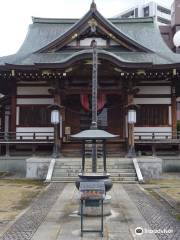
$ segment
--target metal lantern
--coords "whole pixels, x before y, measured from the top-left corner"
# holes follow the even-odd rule
[[[132,109],[128,110],[128,123],[131,124],[135,124],[136,122],[136,111],[137,110]]]
[[[59,110],[52,110],[51,113],[51,123],[55,125],[55,124],[59,124],[60,122],[60,115]]]

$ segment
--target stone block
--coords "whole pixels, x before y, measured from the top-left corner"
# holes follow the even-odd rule
[[[142,157],[137,159],[142,175],[144,179],[144,180],[155,179],[159,179],[161,177],[162,173],[162,164],[163,162],[161,158],[155,157],[148,157],[144,158]]]
[[[49,158],[42,158],[34,157],[26,160],[26,178],[35,179],[45,179],[47,175],[48,169],[51,159]]]

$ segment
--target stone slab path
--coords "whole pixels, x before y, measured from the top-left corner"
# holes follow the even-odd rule
[[[31,205],[27,210],[7,231],[0,239],[5,240],[78,240],[82,239],[87,240],[91,239],[96,240],[134,240],[166,240],[176,240],[180,239],[180,223],[176,221],[160,203],[152,197],[147,194],[139,185],[126,185],[114,184],[113,188],[110,193],[112,197],[112,215],[104,218],[104,238],[100,237],[96,234],[92,233],[84,234],[83,238],[80,237],[80,218],[77,214],[78,206],[78,192],[73,184],[51,183],[47,190],[40,195]],[[100,219],[91,217],[85,219],[85,225],[89,228],[97,229],[100,224]],[[157,233],[153,233],[152,230],[171,230],[172,232],[163,234]],[[144,234],[141,235],[137,235],[134,230],[139,227],[143,228]]]

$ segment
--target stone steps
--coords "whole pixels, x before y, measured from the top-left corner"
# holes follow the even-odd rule
[[[107,168],[113,182],[128,183],[137,183],[137,177],[132,160],[123,158],[121,159],[107,159]],[[81,171],[81,159],[61,159],[56,161],[54,169],[52,176],[52,182],[75,182],[75,181],[78,177],[78,175]],[[98,163],[97,170],[98,173],[103,173],[103,168],[102,159],[98,159]],[[87,159],[86,161],[86,165],[85,172],[90,173],[91,171],[91,159]]]
[[[111,169],[111,175],[114,174],[136,174],[135,170],[133,169]],[[76,169],[63,168],[59,169],[55,168],[53,173],[56,174],[60,173],[59,174],[66,172],[64,171],[66,171],[74,173],[77,173],[77,170],[79,174],[81,171],[81,169],[80,168]],[[84,171],[90,173],[91,171],[91,169],[86,169],[86,171]],[[102,169],[98,169],[98,172],[103,173],[103,170]]]
[[[65,176],[69,177],[68,176],[72,177],[70,176],[74,177],[79,176],[77,175],[81,172],[77,171],[79,172],[62,172],[64,173],[55,172],[54,175],[56,177],[67,177]],[[136,173],[111,173],[111,175],[110,173],[111,177],[136,177]],[[100,173],[99,171],[98,173]]]
[[[133,183],[137,183],[137,177],[111,177],[112,181],[115,182],[130,183],[130,182]],[[52,182],[74,182],[76,181],[78,177],[53,177]]]
[[[50,182],[57,183],[75,183],[75,182],[77,178],[72,180],[64,180],[64,177],[61,181],[61,179],[53,180]],[[114,180],[113,179],[113,183],[128,184],[138,184],[138,182],[136,181],[122,181],[116,180],[118,181]]]

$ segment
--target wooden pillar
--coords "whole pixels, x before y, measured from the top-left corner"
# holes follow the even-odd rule
[[[54,93],[54,103],[60,106],[61,106],[61,99],[60,94],[58,90],[55,90]],[[60,127],[61,127],[59,124],[58,131],[58,144],[60,148],[62,144],[62,139],[59,137],[61,137],[60,134]],[[62,114],[60,109],[60,111],[61,116]],[[62,122],[59,123],[62,124]]]
[[[104,171],[104,173],[107,173],[107,169],[106,158],[106,140],[103,140],[103,163],[104,167],[103,165]]]
[[[132,134],[132,130],[134,133],[134,127],[132,126],[133,125],[128,123],[128,146],[130,146],[134,143],[132,143],[132,137],[131,139],[133,132]],[[127,96],[127,105],[129,105],[133,103],[134,97],[132,93],[130,91]]]
[[[175,138],[176,138],[177,130],[177,110],[176,95],[176,91],[175,86],[172,86],[171,95],[171,107],[172,123],[172,137]]]
[[[126,134],[127,136],[126,131],[126,111],[125,107],[127,104],[127,96],[125,90],[123,92],[123,108],[120,110],[124,112],[122,112],[123,120],[122,121],[123,125],[119,127],[123,128],[122,129],[122,139],[126,139]]]
[[[82,145],[82,172],[84,175],[85,167],[85,157],[86,159],[85,154],[85,144],[86,144],[85,140],[83,140]]]
[[[16,132],[16,82],[14,78],[12,78],[11,91],[11,116],[10,131],[12,132]]]

